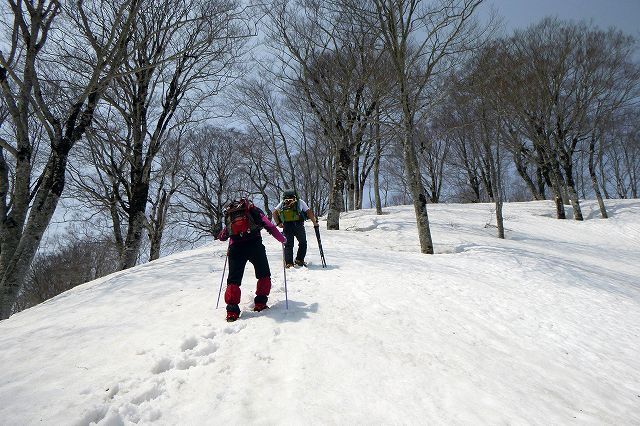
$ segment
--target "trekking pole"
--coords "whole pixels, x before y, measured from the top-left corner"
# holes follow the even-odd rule
[[[229,251],[228,249],[225,258],[225,260],[223,268],[223,272],[220,284],[219,293],[216,305],[216,309],[218,309],[221,293],[222,285],[224,278],[228,257]]]
[[[283,262],[283,271],[284,277],[285,297],[285,304],[287,311],[288,309],[288,297],[287,288],[286,271],[285,254],[285,250],[284,243],[282,244]]]
[[[326,268],[327,264],[325,259],[321,241],[319,229],[319,226],[314,226],[314,228],[317,240],[321,258],[323,268]]]

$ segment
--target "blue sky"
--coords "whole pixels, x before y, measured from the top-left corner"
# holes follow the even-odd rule
[[[488,5],[492,5],[504,19],[507,31],[517,28],[523,28],[549,15],[555,15],[562,19],[590,20],[603,29],[614,26],[636,37],[640,37],[640,0],[488,0]]]

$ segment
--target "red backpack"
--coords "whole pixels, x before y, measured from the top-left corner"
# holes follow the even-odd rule
[[[224,210],[225,222],[228,232],[230,236],[237,236],[241,237],[252,232],[260,231],[260,227],[250,210],[255,206],[245,198],[241,198],[230,203]]]

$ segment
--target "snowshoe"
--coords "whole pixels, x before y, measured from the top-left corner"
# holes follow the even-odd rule
[[[295,265],[297,266],[301,266],[306,267],[308,266],[307,263],[302,260],[300,260],[296,259],[295,261]]]
[[[232,322],[236,321],[239,317],[239,315],[237,312],[227,311],[226,320],[228,322]]]

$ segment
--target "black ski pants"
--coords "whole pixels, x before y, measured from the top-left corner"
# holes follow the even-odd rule
[[[303,221],[296,221],[294,222],[285,222],[283,225],[283,233],[287,240],[284,246],[284,255],[286,264],[293,264],[293,256],[294,236],[298,241],[298,248],[296,256],[296,260],[303,261],[306,255],[307,249],[307,244],[306,233]]]
[[[229,248],[228,260],[229,266],[229,272],[227,284],[234,284],[240,286],[247,261],[253,263],[256,279],[270,277],[270,271],[266,251],[261,238],[257,238],[253,240],[239,242],[231,244]]]

